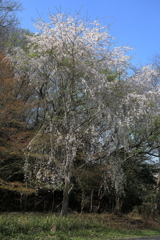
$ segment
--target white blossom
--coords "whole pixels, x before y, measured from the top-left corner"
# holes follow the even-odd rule
[[[74,162],[79,147],[83,146],[83,150],[88,158],[86,161],[93,160],[96,153],[101,155],[102,150],[105,154],[105,158],[106,164],[110,165],[110,176],[117,193],[123,192],[123,187],[125,183],[124,174],[121,166],[124,159],[117,157],[113,158],[111,153],[116,152],[123,147],[127,152],[132,153],[136,132],[140,131],[144,134],[152,128],[154,123],[154,119],[160,114],[160,90],[159,86],[154,80],[158,77],[157,72],[151,66],[147,66],[141,69],[132,76],[128,77],[126,70],[129,65],[129,57],[126,52],[132,48],[124,46],[113,47],[111,43],[113,38],[110,36],[108,27],[104,27],[97,21],[90,23],[62,14],[58,14],[54,16],[50,15],[50,23],[46,23],[41,20],[35,25],[41,33],[26,37],[28,41],[27,50],[15,48],[9,58],[14,66],[16,74],[20,77],[26,77],[37,91],[43,88],[45,95],[44,97],[46,106],[45,118],[43,126],[32,140],[28,146],[25,165],[26,177],[30,180],[41,186],[41,182],[49,188],[58,188],[62,187],[65,181],[69,183],[71,179]],[[50,106],[49,102],[54,103],[54,109]],[[46,141],[40,141],[45,137]]]

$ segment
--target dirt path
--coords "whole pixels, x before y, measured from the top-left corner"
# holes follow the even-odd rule
[[[132,238],[118,239],[116,240],[160,240],[160,236],[154,236],[152,237],[144,237]]]

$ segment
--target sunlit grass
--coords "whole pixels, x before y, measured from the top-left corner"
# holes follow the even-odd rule
[[[110,226],[110,222],[108,218],[105,217],[105,215],[79,214],[70,214],[67,218],[62,218],[53,214],[26,213],[25,214],[15,213],[2,213],[0,216],[0,239],[7,240],[9,239],[40,240],[54,239],[59,240],[70,240],[68,239],[76,240],[93,239],[91,240],[111,239],[115,239],[129,237],[147,236],[156,235],[160,235],[160,228],[150,228],[136,229],[117,227]]]

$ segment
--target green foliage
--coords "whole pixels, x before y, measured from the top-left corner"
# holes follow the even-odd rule
[[[18,28],[14,29],[9,35],[7,43],[6,41],[6,46],[8,49],[8,50],[12,49],[16,47],[20,47],[24,50],[27,51],[27,47],[26,43],[27,43],[26,35],[28,36],[32,36],[33,34],[27,29]]]
[[[17,28],[19,24],[19,20],[17,16],[17,12],[23,10],[22,5],[19,1],[13,0],[7,1],[9,0],[1,0],[0,3],[0,50],[1,52],[5,50],[6,50],[8,40],[11,33],[12,32]]]
[[[153,166],[150,164],[145,163],[141,163],[140,161],[132,163],[130,162],[124,164],[123,168],[125,172],[126,179],[125,194],[124,204],[127,210],[127,206],[129,211],[131,211],[134,206],[137,205],[138,206],[144,204],[151,204],[152,206],[152,214],[155,210],[155,205],[157,193],[156,192],[156,181],[154,177],[152,172]]]

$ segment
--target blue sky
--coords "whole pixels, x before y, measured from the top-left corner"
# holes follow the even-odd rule
[[[135,49],[131,54],[133,57],[132,63],[137,66],[145,65],[148,64],[155,54],[160,54],[160,0],[84,0],[57,0],[59,1],[51,0],[20,0],[24,8],[24,12],[17,14],[20,18],[22,28],[30,29],[32,32],[36,32],[36,30],[33,26],[34,22],[40,17],[48,22],[48,13],[57,13],[56,8],[60,9],[61,7],[61,12],[69,12],[72,14],[81,9],[81,15],[85,17],[87,15],[90,19],[91,22],[98,18],[100,22],[104,25],[110,25],[110,34],[116,38],[115,42],[117,46],[126,45],[134,48]]]

